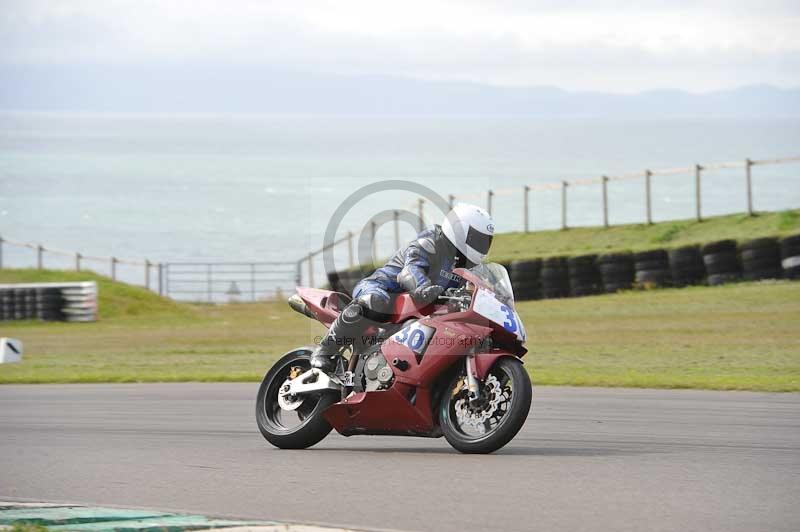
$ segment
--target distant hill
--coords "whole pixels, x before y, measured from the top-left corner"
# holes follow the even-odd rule
[[[765,117],[800,116],[800,88],[782,89],[764,85],[696,94],[678,90],[655,90],[632,94],[616,94],[596,92],[573,92],[551,87],[510,88],[463,82],[437,82],[391,77],[355,77],[224,66],[213,69],[178,65],[171,67],[112,67],[0,66],[0,110],[60,110],[146,112],[229,112],[240,113],[406,115],[483,115],[549,117],[653,117],[688,116]]]

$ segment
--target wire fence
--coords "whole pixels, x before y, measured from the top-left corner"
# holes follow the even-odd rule
[[[356,247],[362,240],[363,232],[348,231],[344,236],[296,260],[276,262],[192,262],[172,263],[128,258],[94,256],[0,237],[0,268],[4,268],[4,253],[8,246],[30,250],[31,256],[26,260],[37,268],[72,269],[76,271],[91,270],[128,283],[141,285],[162,295],[192,301],[254,300],[277,296],[296,285],[316,286],[326,273],[321,255],[346,245],[347,267],[360,266]],[[728,185],[741,187],[744,192],[742,208],[728,212],[745,212],[752,215],[756,212],[753,195],[753,166],[800,163],[799,156],[782,158],[692,165],[686,167],[638,171],[612,176],[567,180],[551,183],[530,184],[512,188],[491,189],[478,193],[448,195],[447,200],[450,207],[460,200],[484,205],[491,214],[502,208],[505,217],[513,216],[512,209],[519,209],[519,231],[529,232],[533,230],[538,206],[545,204],[536,197],[540,193],[555,191],[560,194],[558,226],[562,229],[570,228],[570,190],[600,186],[596,200],[601,206],[601,215],[595,223],[585,224],[611,226],[609,183],[641,180],[644,186],[640,199],[644,214],[641,223],[653,223],[653,188],[656,177],[688,175],[693,179],[694,218],[699,221],[704,217],[702,178],[710,172],[737,169],[745,171]],[[422,230],[429,221],[438,220],[443,213],[431,212],[432,205],[421,198],[406,209],[415,212],[419,225],[415,230]],[[402,210],[395,210],[392,222],[392,251],[401,247],[400,223],[403,219]],[[374,222],[366,228],[372,261],[378,260],[378,228]],[[502,197],[508,200],[500,205]]]
[[[703,187],[703,178],[714,172],[743,170],[738,176],[726,175],[726,187],[741,187],[743,201],[739,207],[727,207],[727,213],[744,212],[752,216],[756,211],[754,197],[753,168],[758,166],[800,163],[800,156],[770,159],[745,159],[740,161],[704,164],[662,169],[648,169],[616,175],[605,175],[547,183],[528,184],[511,188],[489,189],[483,192],[450,194],[446,198],[450,208],[457,202],[469,202],[483,206],[492,214],[502,211],[504,218],[517,218],[519,225],[509,229],[524,232],[534,231],[534,221],[540,226],[552,227],[552,197],[553,192],[558,194],[556,214],[558,227],[562,229],[592,225],[609,227],[616,224],[611,222],[611,183],[639,181],[643,186],[639,199],[643,215],[639,222],[649,224],[654,223],[653,190],[660,177],[688,176],[692,180],[690,193],[694,219],[701,221],[706,214],[703,201],[712,197]],[[354,242],[359,242],[364,231],[370,232],[372,260],[378,262],[378,240],[375,236],[380,229],[374,222],[361,231],[351,231],[330,244],[309,253],[300,260],[301,282],[314,287],[320,278],[316,272],[326,273],[322,258],[325,252],[347,245],[347,268],[360,266],[354,252]],[[570,211],[571,196],[581,190],[592,193],[592,187],[597,188],[595,200],[599,212],[596,221],[587,220],[586,212]],[[407,205],[406,210],[414,213],[418,219],[420,232],[426,225],[443,217],[436,206],[420,198],[416,203]],[[393,240],[394,250],[401,246],[400,235],[401,210],[395,210],[390,236],[382,241],[384,245]],[[635,199],[627,193],[625,198],[627,210]],[[571,224],[571,216],[582,218],[582,223]],[[593,201],[583,195],[581,206]],[[550,219],[543,221],[546,212],[550,210]],[[518,213],[518,219],[514,214],[515,209]]]
[[[68,251],[37,244],[0,237],[0,269],[8,266],[7,255],[10,247],[29,252],[28,256],[16,257],[15,264],[26,264],[39,270],[48,269],[83,271],[91,271],[109,276],[113,280],[141,286],[172,299],[196,302],[207,302],[254,301],[279,297],[299,284],[298,261],[262,262],[155,262],[148,259],[132,259],[86,255],[79,252]]]
[[[172,298],[198,302],[254,302],[258,300],[280,298],[299,284],[297,261],[281,261],[279,262],[217,262],[213,263],[187,262],[171,262],[164,265],[165,282],[164,290],[166,295]]]
[[[111,256],[107,257],[88,255],[73,251],[68,251],[45,246],[41,244],[17,241],[0,236],[0,269],[5,268],[4,257],[8,246],[30,250],[31,254],[30,261],[39,271],[46,268],[55,269],[72,269],[76,271],[89,270],[108,275],[113,280],[118,280],[121,276],[123,268],[128,268],[125,277],[133,284],[137,284],[157,292],[163,296],[164,288],[163,263],[150,261],[149,259],[128,259]]]

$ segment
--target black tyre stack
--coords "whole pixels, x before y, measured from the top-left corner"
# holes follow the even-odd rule
[[[567,263],[569,275],[570,295],[577,297],[596,294],[603,292],[603,284],[600,273],[596,266],[597,255],[592,254],[567,258]]]
[[[800,235],[792,235],[782,239],[780,243],[781,257],[781,261],[783,272],[783,276],[789,279],[800,279]]]
[[[352,295],[354,288],[362,278],[360,270],[346,272],[346,276],[342,280],[342,284],[343,292],[348,295]]]
[[[82,322],[93,321],[97,320],[98,298],[96,282],[92,281],[82,282],[47,283],[14,284],[0,285],[0,320],[27,320],[38,319],[48,321],[59,321]]]
[[[338,292],[343,292],[343,286],[341,276],[342,272],[333,271],[327,273],[328,283],[331,290]]]
[[[35,289],[14,289],[15,307],[15,319],[36,319],[36,304]]]
[[[708,284],[714,286],[736,281],[740,279],[741,273],[738,258],[738,253],[736,241],[732,240],[722,240],[703,245],[701,251],[708,279]]]
[[[542,295],[541,275],[542,263],[542,259],[534,259],[530,260],[514,260],[507,268],[509,271],[515,299],[520,300],[529,300],[540,299]]]
[[[739,254],[741,259],[742,273],[742,278],[749,281],[765,279],[774,279],[782,277],[781,258],[781,249],[777,238],[758,238],[741,243],[739,247]]]
[[[691,245],[668,250],[669,263],[672,276],[673,285],[679,287],[700,284],[704,281],[706,273],[699,246],[695,245]]]
[[[544,298],[555,298],[568,297],[570,292],[569,275],[566,258],[564,257],[551,257],[542,260],[540,277],[541,281],[541,293]]]
[[[60,319],[64,317],[60,314],[55,317],[45,316],[40,310],[43,303],[38,290],[34,288],[5,288],[0,290],[0,320],[28,320],[40,318],[41,319]],[[59,311],[63,303],[63,299],[59,296],[56,304]],[[53,289],[58,293],[60,293],[59,289]]]
[[[9,320],[13,319],[13,313],[12,296],[8,290],[0,290],[0,321]]]
[[[667,251],[663,249],[651,250],[634,253],[635,278],[635,282],[638,287],[647,288],[670,286],[672,283],[672,274],[670,268],[669,257]]]
[[[62,294],[62,290],[58,288],[39,288],[37,291],[37,318],[47,321],[61,321],[65,319],[63,311],[65,304],[65,300]]]
[[[328,274],[328,279],[333,290],[351,295],[355,286],[363,279],[375,272],[374,268],[368,267],[359,267],[334,273],[336,275]]]
[[[608,293],[613,293],[618,291],[632,288],[635,274],[634,265],[633,254],[628,252],[616,253],[606,254],[598,256],[596,263],[603,283],[603,290]]]

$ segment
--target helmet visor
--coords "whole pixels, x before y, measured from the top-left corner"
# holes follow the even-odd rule
[[[488,234],[483,233],[470,226],[468,232],[466,240],[467,245],[481,254],[484,255],[488,254],[492,241],[493,236]]]

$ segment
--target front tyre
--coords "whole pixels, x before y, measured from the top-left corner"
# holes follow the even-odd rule
[[[338,394],[329,392],[305,395],[291,400],[279,399],[278,391],[290,378],[310,369],[311,349],[301,348],[288,353],[275,363],[265,376],[258,391],[256,405],[256,418],[259,429],[264,438],[276,447],[284,449],[303,449],[314,445],[326,437],[332,428],[322,414],[328,407],[339,400]]]
[[[470,403],[464,376],[458,375],[451,381],[440,403],[440,423],[443,434],[452,447],[463,453],[485,454],[493,452],[507,444],[518,432],[523,425],[529,412],[532,400],[531,380],[519,359],[504,357],[497,360],[481,384],[480,399],[474,404]]]

